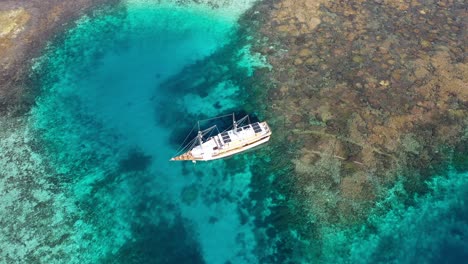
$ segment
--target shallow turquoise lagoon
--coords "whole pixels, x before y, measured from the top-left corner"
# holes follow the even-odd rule
[[[41,94],[31,116],[36,132],[43,138],[53,166],[58,172],[66,194],[64,218],[75,217],[71,233],[65,242],[80,248],[82,253],[73,257],[87,261],[118,261],[125,263],[225,263],[256,262],[253,219],[248,218],[241,220],[238,214],[241,201],[249,196],[250,173],[248,159],[254,154],[248,154],[235,159],[237,170],[229,169],[224,161],[194,164],[168,162],[198,117],[205,118],[242,110],[242,103],[237,82],[214,71],[223,65],[213,65],[213,73],[208,66],[212,62],[211,56],[239,56],[243,63],[234,67],[248,67],[245,71],[249,75],[248,47],[236,43],[237,19],[202,5],[190,8],[169,4],[137,4],[98,12],[93,18],[83,18],[61,39],[52,44],[45,55],[36,63],[35,72],[40,75]],[[185,86],[183,81],[178,83],[179,78],[184,78],[193,86]],[[186,71],[193,72],[193,77],[187,76]]]

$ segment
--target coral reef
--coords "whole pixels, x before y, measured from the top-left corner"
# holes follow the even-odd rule
[[[5,114],[6,110],[15,111],[19,113],[23,113],[28,110],[34,99],[34,94],[36,94],[34,83],[29,79],[29,72],[32,65],[32,58],[37,57],[44,48],[47,43],[57,33],[63,31],[68,28],[64,25],[76,19],[95,7],[104,4],[116,3],[118,0],[106,0],[90,1],[92,0],[68,1],[51,0],[43,1],[37,0],[29,1],[31,0],[11,1],[0,1],[0,23],[2,27],[0,30],[0,115]]]
[[[44,142],[37,137],[37,131],[29,126],[29,118],[19,117],[1,117],[0,122],[0,149],[3,155],[0,161],[0,183],[2,204],[0,210],[2,226],[0,233],[2,248],[0,252],[0,258],[7,263],[61,263],[65,262],[72,263],[83,261],[97,261],[104,255],[109,254],[124,243],[128,236],[129,225],[123,221],[115,221],[101,215],[109,213],[119,207],[124,211],[128,209],[128,203],[120,199],[115,199],[112,204],[104,199],[103,192],[110,192],[105,187],[91,184],[94,179],[100,179],[104,176],[98,172],[88,169],[93,164],[85,165],[75,160],[70,167],[64,166],[60,169],[49,159],[43,155]],[[75,159],[70,155],[64,154],[66,159]],[[110,234],[115,234],[114,239],[108,240]],[[95,241],[100,241],[98,246]],[[83,174],[89,174],[85,178]],[[131,179],[120,179],[126,181]]]
[[[391,181],[389,169],[398,170],[403,156],[412,157],[417,154],[421,163],[429,161],[437,145],[433,141],[454,146],[460,142],[467,116],[468,90],[466,86],[468,75],[468,67],[462,51],[466,37],[461,30],[467,16],[462,14],[463,5],[456,1],[447,4],[450,8],[420,3],[398,4],[393,1],[358,1],[346,3],[333,3],[325,1],[286,1],[272,3],[271,12],[261,27],[262,35],[278,45],[264,48],[259,44],[258,49],[266,54],[274,70],[268,75],[278,85],[268,90],[269,115],[284,120],[284,131],[293,131],[293,140],[302,142],[298,157],[295,161],[297,174],[306,177],[316,174],[324,176],[322,163],[328,159],[328,173],[337,174],[319,182],[323,186],[327,182],[339,184],[346,194],[349,181],[340,181],[344,176],[359,177],[364,173],[379,178],[384,182]],[[341,162],[340,169],[333,169],[336,162]],[[429,126],[433,130],[431,134],[427,134]],[[297,10],[308,10],[307,15]],[[365,188],[366,193],[374,190]],[[372,183],[368,182],[367,187],[371,187]]]
[[[291,145],[278,149],[283,157],[293,161],[286,166],[294,169],[281,176],[273,169],[269,171],[285,182],[286,176],[294,178],[294,188],[286,181],[283,187],[270,185],[273,193],[293,192],[297,205],[286,204],[290,215],[307,212],[321,224],[314,224],[312,233],[319,237],[329,227],[342,228],[364,222],[371,210],[395,183],[400,175],[405,175],[404,188],[408,193],[421,195],[428,191],[425,181],[446,171],[453,158],[464,156],[457,153],[467,144],[466,127],[468,116],[468,64],[466,56],[467,33],[463,30],[467,23],[466,5],[461,1],[426,2],[422,1],[334,1],[283,0],[259,3],[255,10],[265,17],[254,17],[255,11],[251,12],[249,18],[258,20],[258,33],[253,50],[267,56],[273,70],[259,73],[256,80],[252,80],[253,91],[249,91],[254,105],[261,103],[269,106],[261,112],[270,119],[276,136],[288,141]],[[310,234],[309,228],[302,227],[303,238]],[[298,241],[284,234],[277,239]],[[278,230],[287,230],[279,223]],[[293,243],[285,248],[294,249]],[[466,166],[459,162],[460,166],[466,170]]]
[[[388,197],[377,204],[374,210],[381,212],[373,212],[367,223],[338,232],[330,227],[325,233],[324,258],[326,262],[343,263],[374,263],[397,262],[401,263],[416,262],[437,263],[441,262],[454,263],[461,263],[468,255],[466,251],[467,245],[466,239],[468,228],[466,221],[468,214],[465,204],[468,196],[468,174],[450,170],[448,174],[436,176],[428,182],[429,191],[427,195],[415,198],[415,204],[407,207],[403,205],[410,195],[405,189],[400,179],[389,191]]]

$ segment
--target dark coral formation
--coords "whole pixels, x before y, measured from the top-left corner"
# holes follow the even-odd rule
[[[152,157],[138,150],[132,150],[125,159],[121,160],[119,166],[120,166],[120,170],[125,173],[126,172],[143,171],[147,169],[151,164],[152,160]]]
[[[132,230],[135,239],[131,242],[127,243],[119,249],[117,253],[103,260],[103,263],[156,263],[160,264],[183,263],[189,263],[200,264],[205,263],[199,248],[193,238],[194,234],[191,230],[187,230],[187,223],[184,223],[180,215],[172,223],[168,220],[164,220],[157,224],[147,225],[154,219],[149,219],[144,222],[137,222],[132,225]],[[146,209],[151,211],[151,208]]]

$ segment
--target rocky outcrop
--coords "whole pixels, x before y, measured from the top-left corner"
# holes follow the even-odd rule
[[[18,1],[0,1],[0,24],[2,25],[0,29],[0,114],[4,114],[7,109],[21,112],[27,109],[32,102],[32,98],[31,84],[28,79],[28,74],[32,63],[31,59],[39,55],[40,52],[56,33],[64,30],[66,24],[88,11],[91,7],[103,4],[116,2],[119,0],[100,0],[96,1],[88,0],[67,0],[63,1],[59,0],[22,0]]]

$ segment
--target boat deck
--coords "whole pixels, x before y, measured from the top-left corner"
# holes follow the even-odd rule
[[[255,123],[220,133],[210,138],[201,145],[199,145],[192,149],[191,154],[194,160],[210,160],[238,153],[250,148],[253,147],[253,144],[261,140],[263,140],[260,144],[268,141],[271,132],[266,122],[259,123]],[[230,151],[234,151],[233,153],[229,153]]]

